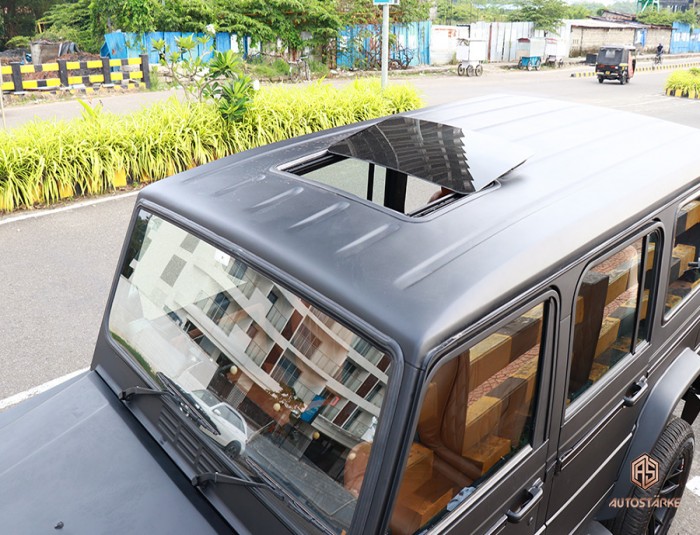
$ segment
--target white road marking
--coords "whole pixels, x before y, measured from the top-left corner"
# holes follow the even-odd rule
[[[686,488],[695,494],[695,495],[700,496],[700,476],[695,476],[688,481],[686,485]]]
[[[83,368],[58,378],[54,379],[43,384],[32,388],[4,399],[0,401],[0,411],[17,404],[41,393],[46,391],[87,371],[90,368]]]
[[[48,208],[21,214],[16,216],[12,216],[0,219],[0,225],[17,222],[28,219],[37,218],[75,209],[90,206],[121,199],[127,197],[133,196],[138,194],[140,190],[135,190],[127,193],[114,195],[107,197],[69,204],[59,208]]]

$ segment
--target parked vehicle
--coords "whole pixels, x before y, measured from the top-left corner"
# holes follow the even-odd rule
[[[599,83],[603,83],[604,80],[617,80],[622,85],[627,84],[634,75],[636,64],[636,49],[632,46],[610,45],[601,47],[597,57],[596,70],[595,70]]]
[[[245,452],[245,447],[248,437],[248,431],[246,422],[242,415],[227,403],[220,400],[211,392],[206,390],[193,390],[192,394],[202,401],[202,407],[216,426],[218,432],[212,432],[205,430],[206,433],[222,446],[227,454],[235,457]]]
[[[89,371],[0,414],[0,515],[3,533],[98,533],[425,534],[665,533],[671,524],[690,471],[694,447],[692,424],[700,409],[700,261],[700,162],[695,155],[700,130],[648,117],[565,102],[494,95],[356,124],[239,153],[153,184],[139,192]],[[228,456],[216,439],[215,399],[227,403],[252,427],[243,455]],[[663,139],[650,148],[638,139]]]
[[[549,56],[546,52],[547,40],[544,38],[519,38],[517,43],[516,56],[518,60],[518,69],[539,70],[541,66],[543,57]]]

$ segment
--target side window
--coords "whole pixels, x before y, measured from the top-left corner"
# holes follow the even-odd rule
[[[690,267],[689,263],[697,261],[700,250],[700,199],[696,199],[682,206],[679,210],[677,217],[669,279],[669,283],[665,303],[665,311],[667,316],[673,311],[697,288],[700,281],[700,270]]]
[[[416,436],[410,451],[390,525],[392,535],[406,535],[418,531],[437,520],[476,490],[516,452],[531,442],[539,366],[540,346],[543,332],[544,304],[539,304],[440,366],[429,382],[420,413]]]
[[[624,248],[590,268],[584,276],[576,299],[574,337],[568,387],[568,402],[573,401],[600,379],[620,361],[634,352],[635,346],[649,338],[650,310],[649,301],[656,283],[657,253],[660,237],[657,230]]]

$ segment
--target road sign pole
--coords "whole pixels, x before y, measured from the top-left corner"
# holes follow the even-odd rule
[[[389,37],[389,3],[382,5],[383,10],[382,33],[381,79],[381,88],[383,89],[387,86],[388,72]]]

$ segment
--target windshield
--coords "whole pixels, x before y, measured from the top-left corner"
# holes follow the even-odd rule
[[[365,462],[359,470],[358,457],[367,460],[383,401],[391,362],[386,354],[289,290],[262,275],[250,266],[160,218],[142,211],[138,216],[111,306],[109,327],[112,336],[152,378],[164,376],[198,401],[217,426],[218,435],[201,426],[201,439],[221,449],[242,467],[252,461],[336,533],[348,531],[364,475]]]
[[[614,65],[619,64],[622,60],[622,56],[623,50],[621,49],[607,48],[605,49],[601,49],[598,54],[597,61],[599,63]]]

